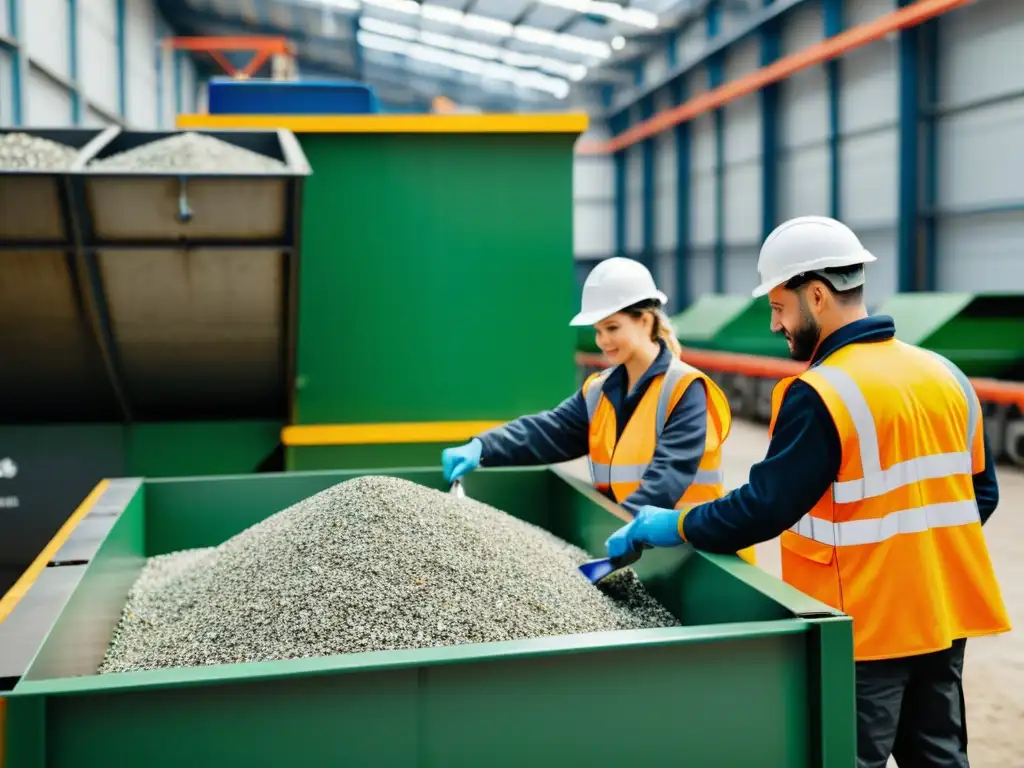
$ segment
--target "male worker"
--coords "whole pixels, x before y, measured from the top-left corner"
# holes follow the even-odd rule
[[[779,383],[774,393],[770,445],[765,459],[751,468],[749,483],[717,500],[681,511],[647,507],[608,540],[608,556],[616,557],[641,545],[672,546],[684,541],[709,552],[730,553],[781,535],[783,578],[795,588],[853,617],[856,670],[858,766],[884,768],[891,753],[900,766],[968,766],[962,671],[966,638],[1004,632],[1011,628],[980,528],[998,505],[998,488],[983,429],[980,404],[966,376],[942,356],[895,340],[892,317],[868,317],[863,301],[864,265],[876,260],[845,225],[826,217],[801,217],[782,224],[765,241],[757,262],[761,281],[753,296],[769,295],[772,331],[786,336],[792,358],[811,362],[808,371]]]

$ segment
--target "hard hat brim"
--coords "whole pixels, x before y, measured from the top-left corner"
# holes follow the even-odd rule
[[[664,307],[668,302],[668,298],[662,291],[658,291],[653,295],[645,295],[638,298],[633,298],[612,308],[603,308],[599,310],[586,311],[582,311],[572,318],[569,324],[571,326],[586,326],[593,325],[630,306],[646,299],[658,299]]]
[[[760,284],[752,292],[752,297],[757,298],[767,295],[770,291],[803,273],[817,271],[829,268],[836,268],[867,264],[877,261],[877,258],[866,249],[852,257],[848,256],[838,258],[817,260],[812,264],[806,264],[796,265],[782,274]]]

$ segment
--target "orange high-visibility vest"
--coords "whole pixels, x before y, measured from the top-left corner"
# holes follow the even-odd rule
[[[801,591],[853,617],[855,658],[859,661],[906,657],[950,648],[953,640],[1008,631],[1010,624],[984,540],[971,477],[985,468],[980,404],[967,377],[946,359],[929,351],[892,339],[843,347],[801,375],[781,381],[773,393],[772,431],[786,390],[797,377],[814,388],[824,402],[836,426],[842,449],[841,467],[835,482],[810,513],[781,536],[783,579]]]
[[[707,395],[707,426],[704,453],[693,481],[673,506],[678,509],[717,499],[725,494],[721,460],[721,448],[731,428],[731,411],[725,394],[712,380],[699,370],[675,358],[664,375],[654,377],[617,441],[616,416],[614,408],[603,392],[603,386],[614,367],[588,377],[583,386],[589,421],[589,461],[592,483],[603,492],[609,492],[620,503],[639,488],[667,419],[690,384],[698,378],[705,383]],[[750,547],[737,554],[755,564],[754,548]]]

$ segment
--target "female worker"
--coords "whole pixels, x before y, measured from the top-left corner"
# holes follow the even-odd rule
[[[613,366],[587,378],[582,388],[551,411],[525,416],[475,437],[467,444],[442,451],[443,472],[449,484],[479,466],[519,466],[557,463],[588,455],[593,485],[635,516],[644,506],[678,508],[719,498],[724,495],[720,449],[731,429],[731,413],[725,394],[705,374],[679,360],[681,349],[662,308],[667,300],[644,265],[626,258],[609,258],[593,269],[583,286],[582,311],[571,320],[573,326],[594,325],[597,345]],[[754,562],[752,549],[740,553],[747,561]]]

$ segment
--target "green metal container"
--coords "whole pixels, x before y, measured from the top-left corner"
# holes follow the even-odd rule
[[[682,345],[707,349],[714,347],[714,339],[724,327],[743,311],[746,306],[750,303],[750,299],[742,296],[715,294],[701,296],[686,309],[671,318],[676,335]]]
[[[895,322],[897,337],[904,341],[936,351],[958,365],[968,376],[1013,379],[1024,379],[1024,294],[910,293],[893,295],[877,309],[877,313],[892,316]]]
[[[636,568],[652,593],[684,623],[683,627],[556,637],[524,641],[99,676],[95,673],[130,588],[148,556],[186,548],[213,546],[290,504],[368,470],[134,481],[116,481],[91,511],[69,543],[88,564],[50,567],[45,575],[75,580],[39,651],[7,701],[8,768],[238,766],[485,766],[670,765],[853,768],[856,760],[851,620],[734,557],[704,555],[685,547],[646,553]],[[602,496],[555,469],[477,471],[467,478],[466,492],[597,553],[619,522]],[[433,468],[384,471],[440,489],[442,476]],[[116,505],[105,497],[115,490],[121,496]]]
[[[784,339],[770,332],[770,308],[766,297],[755,299],[739,295],[707,295],[700,298],[686,310],[672,318],[677,337],[683,345],[697,348],[776,357],[788,356],[788,350]]]

